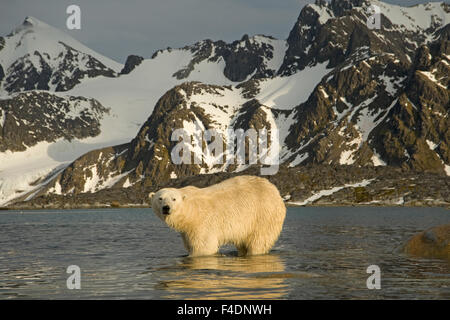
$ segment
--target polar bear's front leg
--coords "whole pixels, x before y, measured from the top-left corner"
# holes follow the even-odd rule
[[[219,243],[217,238],[211,235],[207,235],[190,237],[186,235],[186,239],[188,243],[189,248],[189,256],[202,256],[213,255],[217,253],[219,249]]]
[[[189,241],[189,239],[185,233],[181,233],[181,235],[185,249],[190,253],[192,249],[191,250],[191,245]]]

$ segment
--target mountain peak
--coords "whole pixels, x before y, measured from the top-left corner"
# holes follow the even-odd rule
[[[10,34],[2,38],[4,42],[4,48],[0,53],[0,61],[2,70],[11,70],[2,83],[2,87],[9,92],[34,89],[49,89],[68,90],[67,86],[57,85],[65,81],[71,82],[74,77],[83,77],[85,73],[92,77],[98,72],[112,76],[114,72],[118,72],[122,69],[123,65],[101,55],[84,45],[67,33],[32,16],[26,16],[22,23],[15,28]],[[50,78],[52,73],[59,73],[55,70],[61,71],[58,80]],[[52,81],[54,86],[49,85]]]
[[[36,26],[44,24],[43,22],[31,16],[27,16],[23,22],[22,25],[25,26]]]
[[[30,31],[31,30],[37,28],[52,29],[56,30],[58,29],[54,28],[47,24],[36,18],[31,16],[27,16],[24,20],[21,25],[17,26],[8,36],[12,36],[19,33],[24,30]]]
[[[1,89],[10,92],[14,92],[37,89],[63,91],[70,89],[77,84],[85,77],[94,77],[100,75],[111,77],[122,69],[122,65],[93,51],[62,31],[32,16],[27,16],[21,24],[8,35],[1,38],[4,47],[0,52],[0,59],[1,69],[5,74],[2,78]]]

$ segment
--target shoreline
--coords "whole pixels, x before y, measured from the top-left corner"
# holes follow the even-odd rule
[[[450,208],[450,177],[426,172],[417,172],[391,167],[369,167],[365,168],[341,166],[306,165],[292,168],[282,167],[276,175],[266,177],[277,187],[287,207],[302,206],[317,206],[352,207],[356,206],[385,207],[403,206],[410,207],[443,207]],[[156,181],[149,185],[137,184],[127,188],[113,187],[99,190],[95,192],[58,194],[50,193],[44,188],[32,198],[26,195],[2,204],[1,210],[27,210],[52,208],[57,209],[120,208],[142,208],[149,207],[148,194],[162,188],[181,188],[189,185],[201,188],[218,183],[226,179],[239,175],[258,175],[259,168],[253,167],[239,173],[232,173],[220,172],[212,174],[187,176],[167,181]]]
[[[450,203],[432,204],[422,203],[408,203],[404,204],[380,203],[379,204],[373,203],[323,203],[300,205],[285,203],[287,208],[294,207],[397,207],[420,208],[445,208],[450,210]],[[121,206],[114,205],[114,206],[106,204],[98,205],[94,205],[82,204],[84,205],[72,206],[65,206],[49,205],[38,207],[39,206],[0,207],[0,211],[23,211],[44,210],[46,209],[55,210],[90,209],[141,209],[152,208],[148,205],[137,204],[119,205]]]

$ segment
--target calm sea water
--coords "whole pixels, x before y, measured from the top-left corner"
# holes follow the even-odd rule
[[[221,256],[194,258],[188,258],[179,235],[165,226],[149,209],[135,209],[15,211],[0,212],[0,299],[29,298],[38,299],[173,299],[384,299],[450,299],[450,264],[446,261],[411,258],[399,252],[399,247],[412,235],[429,227],[450,222],[450,210],[438,208],[405,208],[357,207],[343,208],[303,207],[289,209],[281,237],[270,254],[251,257],[237,257],[234,247],[223,247]],[[366,273],[367,266],[377,264],[381,270],[381,290],[368,290],[365,283],[370,274]],[[66,280],[71,275],[65,272],[70,264],[81,268],[81,289],[67,290]]]

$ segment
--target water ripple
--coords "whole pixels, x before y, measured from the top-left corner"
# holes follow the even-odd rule
[[[0,213],[0,299],[104,299],[284,299],[450,299],[450,263],[438,260],[413,258],[402,254],[399,249],[405,241],[415,233],[434,225],[450,222],[449,210],[434,208],[316,208],[289,208],[282,235],[270,254],[250,257],[238,257],[233,247],[222,248],[221,254],[212,257],[190,258],[186,256],[180,236],[163,225],[149,209],[64,210],[30,211],[23,213],[9,211]],[[368,290],[366,267],[372,264],[379,265],[382,271],[382,290]],[[81,290],[70,290],[66,288],[67,267],[74,264],[81,268]]]

